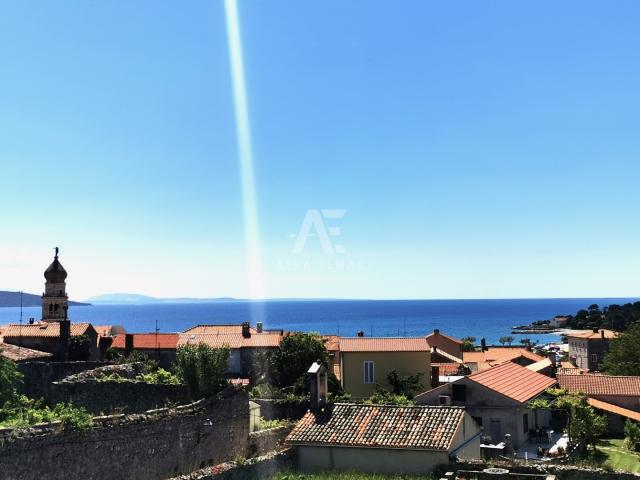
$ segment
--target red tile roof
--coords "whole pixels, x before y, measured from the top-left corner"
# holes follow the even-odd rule
[[[54,356],[50,353],[44,352],[32,349],[5,343],[0,341],[0,355],[15,362],[31,360],[40,360],[52,357]]]
[[[432,332],[431,334],[426,337],[427,341],[431,338],[434,338],[438,336],[442,337],[451,341],[458,344],[462,345],[463,341],[454,337],[444,334],[440,332],[436,333],[437,332]]]
[[[3,337],[7,338],[14,337],[48,337],[53,338],[60,337],[60,322],[37,322],[39,323],[21,325],[17,324],[6,325],[3,329]],[[86,334],[93,329],[92,325],[88,323],[71,323],[70,326],[71,336],[77,336]]]
[[[586,399],[590,405],[595,408],[602,410],[631,419],[636,421],[640,421],[640,412],[633,411],[610,403],[591,398]]]
[[[454,376],[458,375],[459,369],[462,364],[454,363],[431,363],[431,367],[438,367],[438,372],[440,376]]]
[[[478,367],[478,371],[482,371],[497,365],[523,357],[533,362],[537,362],[545,358],[521,347],[488,347],[486,351],[463,352],[463,361],[466,365],[475,363]]]
[[[524,403],[540,394],[555,384],[555,380],[546,376],[530,370],[515,363],[507,361],[503,364],[487,370],[469,375],[468,379],[485,387],[497,392],[518,402]]]
[[[324,335],[323,338],[325,341],[325,345],[328,351],[339,351],[340,349],[340,337],[336,335]]]
[[[283,337],[279,333],[271,332],[265,332],[260,334],[256,333],[247,338],[243,337],[242,334],[206,334],[184,333],[179,334],[178,346],[183,345],[203,343],[215,348],[219,348],[226,346],[232,349],[245,348],[275,348],[279,346]]]
[[[219,325],[207,324],[197,325],[186,330],[181,333],[202,334],[242,334],[242,324],[223,324]],[[257,333],[256,329],[250,326],[250,331],[252,334]]]
[[[406,407],[339,403],[328,407],[326,412],[318,413],[308,412],[297,424],[287,438],[286,442],[291,445],[307,445],[432,450],[450,450],[453,440],[462,423],[465,412],[463,408],[455,407],[442,407],[420,406]]]
[[[341,337],[340,342],[340,348],[341,352],[428,352],[430,349],[426,339],[422,337]]]
[[[589,395],[622,396],[636,396],[640,397],[640,376],[613,376],[597,374],[558,374],[557,377],[560,387],[572,391],[579,391]]]
[[[611,330],[605,329],[600,329],[597,333],[592,330],[584,332],[572,333],[567,334],[568,338],[593,339],[602,339],[602,332],[604,332],[604,339],[612,339],[618,336],[618,333]]]
[[[176,349],[178,342],[178,333],[134,333],[133,335],[133,348],[141,350],[148,349]],[[126,334],[117,334],[114,338],[111,348],[120,349],[124,349],[126,344]]]

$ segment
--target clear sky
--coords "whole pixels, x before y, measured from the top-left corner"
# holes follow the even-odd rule
[[[268,297],[463,298],[638,296],[640,187],[640,1],[565,1],[361,1],[238,0],[252,139],[265,290]],[[67,271],[70,295],[77,299],[108,292],[132,292],[162,296],[248,297],[244,241],[242,192],[223,1],[3,1],[0,19],[0,196],[0,289],[42,292],[43,273],[57,244]]]

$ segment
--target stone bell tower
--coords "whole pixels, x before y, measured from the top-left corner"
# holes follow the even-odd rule
[[[42,297],[42,320],[46,322],[53,322],[67,319],[68,301],[68,297],[66,293],[66,285],[65,281],[68,274],[58,260],[59,249],[56,246],[54,260],[44,273],[45,281],[45,291]]]

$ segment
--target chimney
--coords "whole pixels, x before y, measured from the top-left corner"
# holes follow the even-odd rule
[[[60,357],[62,361],[68,361],[69,354],[70,334],[70,320],[63,320],[59,322],[60,331],[59,329],[60,339]]]
[[[435,388],[439,386],[439,366],[432,366],[431,369],[431,388]]]
[[[511,436],[510,434],[505,434],[504,443],[504,453],[505,455],[509,455],[513,453],[513,446]]]
[[[487,351],[486,341],[484,337],[481,340],[481,351],[483,352]]]
[[[323,409],[327,402],[328,388],[328,377],[326,367],[318,360],[312,364],[307,373],[309,378],[311,407],[312,412],[318,413]]]
[[[605,332],[604,330],[600,330],[601,338],[604,339],[605,337]]]
[[[257,333],[263,333],[263,322],[257,322],[256,327]]]
[[[134,337],[132,333],[126,333],[125,336],[125,350],[124,352],[125,356],[129,356],[132,352],[134,347]]]
[[[439,329],[434,329],[433,333],[436,335],[439,335],[440,331]]]
[[[250,326],[249,322],[243,322],[242,325],[242,336],[245,338],[249,338],[251,337]]]
[[[599,331],[600,330],[596,327],[593,328],[593,333],[598,333]]]
[[[360,330],[358,331],[357,332],[357,337],[364,337],[364,331]]]
[[[548,357],[551,362],[553,368],[555,368],[557,365],[557,357],[556,352],[553,351],[549,353],[549,357]]]

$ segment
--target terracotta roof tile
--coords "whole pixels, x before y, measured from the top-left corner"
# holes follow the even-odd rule
[[[393,448],[428,450],[449,450],[466,412],[461,407],[445,407],[417,406],[407,407],[353,404],[337,404],[328,407],[327,411],[317,414],[310,411],[299,421],[287,438],[287,443],[294,445],[324,445],[352,447]]]
[[[323,338],[325,341],[325,345],[328,351],[339,351],[340,349],[340,337],[336,335],[324,335]]]
[[[43,359],[53,357],[51,353],[44,352],[1,342],[0,343],[0,355],[15,362],[30,360]]]
[[[640,412],[633,411],[613,404],[592,398],[588,398],[587,400],[590,405],[595,408],[602,410],[631,419],[636,421],[640,421]]]
[[[530,351],[525,348],[519,347],[488,347],[486,351],[463,352],[463,362],[467,364],[474,363],[478,365],[478,371],[482,371],[486,369],[503,363],[506,361],[512,361],[518,358],[523,357],[533,362],[537,362],[545,358]]]
[[[453,342],[462,345],[463,341],[454,337],[444,334],[440,332],[438,333],[433,332],[425,338],[429,341],[430,338],[434,338],[439,335],[440,336]]]
[[[555,380],[539,373],[530,370],[517,364],[508,361],[503,364],[489,369],[482,372],[475,373],[466,378],[495,391],[520,403],[524,403],[540,394],[555,384]]]
[[[427,341],[422,337],[341,337],[340,342],[340,351],[345,352],[426,352],[430,350]]]
[[[176,349],[178,342],[178,333],[134,333],[133,335],[133,348],[142,350],[145,349]],[[111,347],[117,349],[124,349],[126,342],[126,334],[119,334],[115,336]]]
[[[594,339],[602,339],[602,332],[604,332],[604,339],[612,339],[617,337],[618,333],[611,330],[605,329],[600,329],[597,333],[592,330],[583,332],[573,333],[566,334],[568,338]]]
[[[613,376],[597,374],[558,374],[557,377],[560,387],[573,391],[579,391],[589,395],[633,396],[640,396],[640,376]]]
[[[274,332],[265,332],[260,334],[256,333],[251,335],[249,338],[245,338],[240,334],[207,334],[185,333],[179,333],[178,346],[192,344],[204,343],[215,348],[220,348],[226,346],[232,349],[245,348],[275,348],[279,346],[282,340],[282,335]]]
[[[454,376],[458,375],[460,364],[456,363],[431,363],[431,367],[438,367],[438,372],[440,376]]]
[[[7,325],[3,330],[3,337],[7,338],[14,337],[49,337],[53,338],[60,337],[60,322],[39,322],[32,324],[26,324],[22,325],[16,324]],[[93,327],[88,323],[70,323],[71,336],[77,336],[87,334]]]

